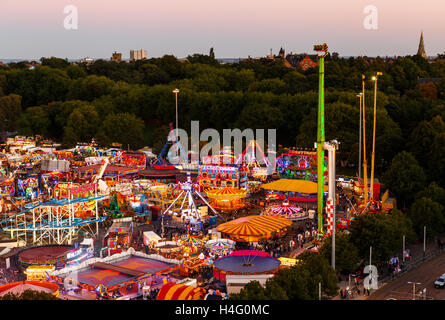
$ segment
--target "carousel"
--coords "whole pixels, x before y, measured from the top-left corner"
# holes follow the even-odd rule
[[[209,252],[210,256],[224,256],[230,254],[234,249],[235,245],[235,241],[233,241],[229,239],[213,239],[206,242],[205,247]]]
[[[303,208],[291,205],[287,202],[285,202],[280,205],[274,206],[267,208],[266,213],[268,215],[285,217],[291,220],[300,220],[308,218],[308,214],[303,209]]]
[[[207,192],[207,196],[209,199],[210,205],[214,208],[223,211],[228,211],[237,210],[245,206],[245,199],[248,191],[246,190],[234,188],[225,188],[223,189],[213,189]]]

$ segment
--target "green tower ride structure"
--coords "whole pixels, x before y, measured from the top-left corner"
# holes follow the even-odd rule
[[[317,139],[316,145],[317,151],[317,198],[318,204],[317,208],[318,218],[318,235],[321,236],[323,235],[323,204],[324,168],[324,149],[325,137],[324,114],[324,59],[328,53],[328,47],[326,43],[320,45],[314,45],[314,51],[319,52],[319,87],[318,110],[318,116]]]

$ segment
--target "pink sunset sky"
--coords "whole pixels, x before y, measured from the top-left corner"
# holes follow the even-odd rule
[[[0,58],[31,58],[38,59],[43,56],[56,56],[76,59],[86,57],[109,58],[114,51],[122,52],[124,58],[128,58],[130,49],[146,49],[149,57],[156,57],[171,53],[181,58],[194,53],[208,53],[210,47],[214,47],[216,56],[220,58],[254,57],[267,55],[271,47],[276,54],[282,45],[288,52],[312,52],[313,43],[327,42],[331,51],[339,52],[343,56],[357,55],[380,56],[416,54],[421,30],[423,30],[427,54],[432,56],[445,51],[445,18],[445,0],[319,0],[315,1],[283,0],[279,1],[251,0],[125,0],[121,1],[107,0],[0,0],[0,37],[2,41],[0,48]],[[68,5],[75,5],[78,9],[78,30],[64,30],[64,7]],[[368,4],[378,8],[378,30],[367,30],[362,26],[366,15],[363,11]]]

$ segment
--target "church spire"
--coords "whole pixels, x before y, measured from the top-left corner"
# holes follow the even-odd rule
[[[422,30],[421,35],[421,36],[418,50],[417,55],[419,55],[426,59],[427,57],[424,45],[423,32]]]

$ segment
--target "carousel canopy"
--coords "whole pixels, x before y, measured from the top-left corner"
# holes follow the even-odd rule
[[[39,291],[54,294],[56,294],[58,290],[58,285],[53,283],[42,281],[30,281],[26,280],[28,281],[16,282],[7,284],[0,286],[0,296],[3,296],[9,293],[16,294],[20,295],[27,290]]]
[[[182,240],[182,244],[189,246],[193,246],[198,245],[201,243],[202,239],[200,238],[195,237],[190,235],[188,235]]]
[[[244,217],[227,222],[218,226],[217,230],[241,241],[255,242],[262,238],[269,238],[272,232],[275,232],[291,225],[292,221],[279,216],[256,215],[252,216]]]
[[[217,259],[214,263],[215,268],[226,271],[245,274],[248,273],[264,273],[271,272],[279,267],[281,263],[278,259],[272,257],[267,253],[263,251],[251,250],[242,250],[240,251],[236,251],[229,255],[221,258]]]
[[[221,188],[216,188],[206,192],[208,197],[211,198],[222,198],[227,199],[242,198],[246,197],[246,195],[248,191],[246,190],[239,189],[235,188],[227,188],[219,189]]]
[[[282,205],[274,206],[271,207],[267,209],[267,214],[272,215],[277,215],[286,217],[291,218],[301,218],[307,216],[307,214],[303,211],[301,207],[299,207],[293,206],[288,203],[283,203]]]
[[[313,194],[317,193],[317,183],[311,181],[291,179],[281,179],[261,186],[263,189],[270,190],[286,192],[295,192],[300,193]],[[328,191],[328,187],[326,184],[324,187],[324,191]]]
[[[156,300],[203,300],[206,294],[205,288],[197,287],[189,286],[181,284],[177,284],[172,282],[169,282],[162,287],[158,294]]]
[[[212,252],[218,254],[230,253],[233,249],[235,245],[235,242],[229,239],[213,239],[206,242],[205,247],[208,249]]]

